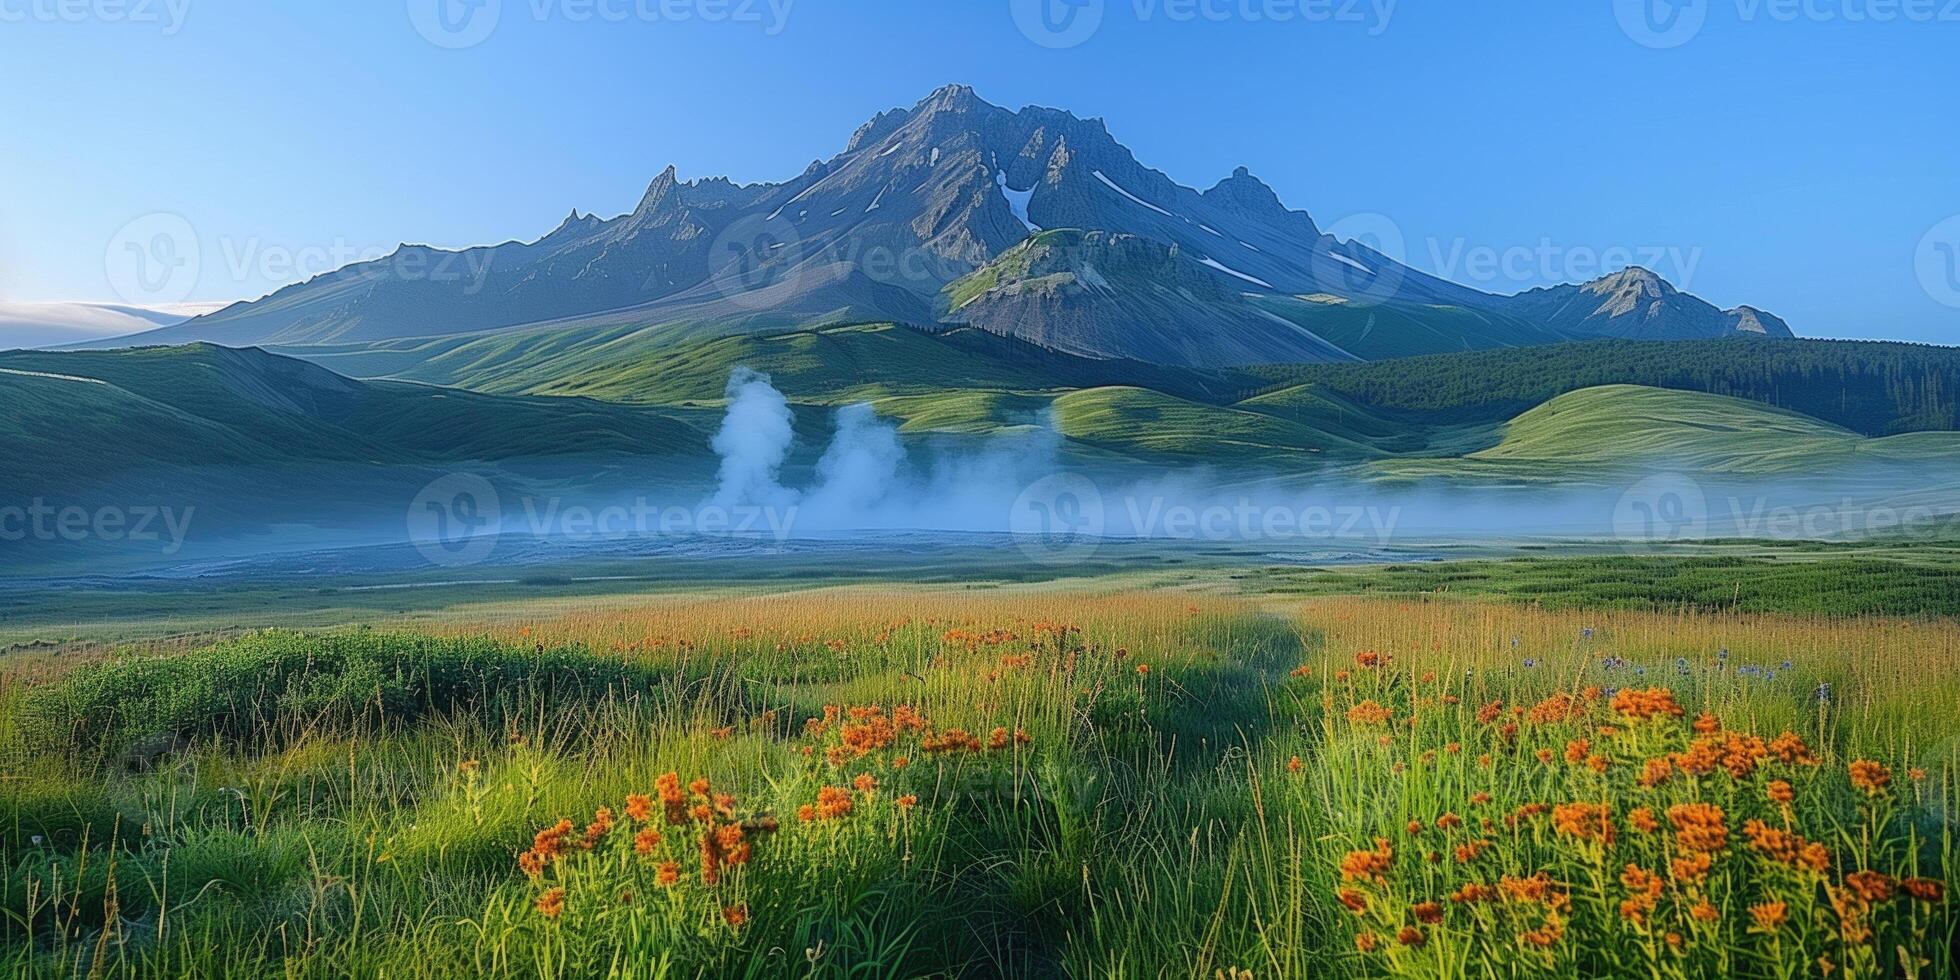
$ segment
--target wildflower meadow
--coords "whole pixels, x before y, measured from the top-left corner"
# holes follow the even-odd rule
[[[25,976],[778,977],[1946,977],[1960,973],[1954,907],[1960,732],[1960,642],[1946,620],[1539,608],[1482,601],[1247,597],[1164,590],[852,588],[755,595],[644,596],[464,610],[438,624],[232,634],[193,649],[143,649],[10,675],[0,705],[0,956]]]

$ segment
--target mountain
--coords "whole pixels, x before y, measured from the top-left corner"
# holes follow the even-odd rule
[[[1774,316],[1746,305],[1727,312],[1679,290],[1654,273],[1641,267],[1632,267],[1583,285],[1567,285],[1531,290],[1499,304],[1513,314],[1574,336],[1648,340],[1706,339],[1746,334],[1783,338],[1795,336],[1785,322]]]
[[[113,338],[121,338],[185,322],[195,314],[120,305],[89,303],[22,303],[0,302],[0,350],[43,348]]]
[[[1186,366],[1356,359],[1306,328],[1244,300],[1246,282],[1234,285],[1180,247],[1129,234],[1070,230],[1042,232],[1015,246],[986,267],[946,288],[950,308],[945,319],[1085,357],[1109,357]]]
[[[1703,336],[1718,333],[1711,308],[1656,281],[1652,302],[1597,283],[1501,298],[1427,275],[1357,242],[1337,240],[1243,167],[1201,192],[1142,164],[1096,120],[1049,108],[1003,109],[962,86],[947,86],[910,108],[883,112],[857,129],[840,153],[781,183],[736,184],[724,178],[681,181],[671,165],[654,179],[632,212],[606,219],[575,211],[542,238],[456,251],[406,244],[388,257],[351,266],[167,329],[145,342],[338,347],[538,329],[567,333],[658,327],[671,340],[861,322],[933,326],[961,322],[1086,356],[1152,358],[1168,364],[1222,366],[1265,360],[1338,360],[1555,342],[1589,336]],[[1730,314],[1736,328],[1788,333],[1779,320],[1745,309]],[[1073,255],[1028,242],[1043,230],[1073,229]],[[1176,284],[1142,282],[1153,268]]]

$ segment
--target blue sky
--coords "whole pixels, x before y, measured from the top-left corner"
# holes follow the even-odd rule
[[[1749,302],[1785,316],[1801,334],[1960,343],[1960,201],[1960,135],[1952,103],[1960,78],[1960,4],[1952,0],[1709,0],[1627,21],[1640,0],[1089,0],[1066,36],[1020,29],[1015,0],[725,0],[493,0],[455,35],[431,26],[437,0],[0,0],[0,300],[118,299],[113,247],[131,221],[159,212],[180,216],[197,235],[199,274],[179,291],[190,301],[245,298],[405,240],[450,246],[538,236],[574,208],[609,215],[629,209],[651,177],[670,162],[684,175],[783,180],[838,149],[867,116],[959,80],[1000,105],[1049,104],[1100,117],[1146,163],[1203,188],[1243,163],[1327,227],[1356,215],[1384,215],[1402,235],[1410,264],[1492,291],[1509,292],[1639,261],[1724,307]]]

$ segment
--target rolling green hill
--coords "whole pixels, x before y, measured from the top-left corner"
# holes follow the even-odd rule
[[[934,332],[884,323],[675,342],[661,328],[619,329],[579,335],[552,331],[501,332],[460,343],[454,338],[425,342],[409,350],[393,344],[338,349],[326,356],[311,348],[290,351],[331,369],[360,376],[453,385],[490,392],[586,396],[616,401],[670,405],[718,403],[731,370],[739,365],[770,374],[777,387],[796,400],[833,404],[899,395],[928,395],[967,390],[1052,392],[1114,384],[1140,385],[1200,400],[1229,400],[1256,389],[1261,382],[1249,375],[1071,356],[970,327]]]
[[[1663,461],[1682,469],[1709,472],[1777,471],[1826,455],[1849,453],[1863,437],[1805,416],[1730,397],[1625,385],[1586,388],[1554,399],[1517,417],[1507,425],[1499,445],[1470,454],[1472,459],[1608,466],[1640,461]]]
[[[1931,430],[1878,438],[1856,427],[1744,397],[1650,385],[1605,384],[1550,396],[1507,416],[1499,408],[1592,375],[1636,375],[1712,387],[1753,385],[1782,400],[1818,401],[1802,378],[1838,379],[1840,398],[1829,408],[1883,431],[1917,419],[1938,422],[1953,351],[1897,345],[1752,341],[1584,344],[1334,368],[1263,368],[1256,374],[1183,370],[1067,356],[974,329],[937,332],[869,324],[658,345],[629,333],[599,346],[501,334],[415,362],[414,373],[452,369],[503,394],[403,380],[353,381],[314,364],[258,351],[201,345],[102,352],[0,354],[0,444],[16,462],[0,475],[0,489],[23,494],[185,477],[249,489],[245,471],[326,466],[331,475],[303,477],[308,492],[376,480],[388,468],[556,459],[589,460],[587,477],[631,460],[654,461],[678,479],[707,481],[715,463],[709,448],[729,372],[739,366],[766,371],[793,404],[799,438],[789,466],[801,474],[828,443],[833,406],[867,400],[908,438],[979,437],[1052,425],[1063,438],[1065,457],[1099,464],[1210,467],[1238,480],[1336,470],[1392,480],[1560,482],[1638,467],[1736,475],[1791,474],[1960,460],[1960,434]],[[1428,388],[1389,372],[1398,363]],[[1480,388],[1473,375],[1486,366],[1496,373]],[[1722,364],[1725,350],[1744,366]]]
[[[1793,412],[1727,396],[1611,384],[1568,393],[1524,413],[1498,428],[1502,438],[1494,445],[1451,459],[1395,460],[1378,467],[1381,472],[1403,478],[1427,476],[1519,482],[1566,479],[1591,473],[1676,471],[1730,477],[1870,476],[1866,464],[1960,461],[1960,432],[1932,432],[1873,438]]]
[[[256,351],[198,345],[105,352],[16,352],[0,354],[0,399],[10,410],[0,414],[0,443],[15,462],[0,477],[10,489],[41,493],[92,486],[143,470],[311,464],[424,464],[571,456],[606,457],[701,456],[716,414],[650,410],[590,400],[499,396],[413,384],[356,382],[307,363]]]
[[[1377,448],[1348,437],[1352,430],[1338,432],[1298,419],[1238,407],[1200,404],[1150,390],[1131,387],[1107,387],[1072,392],[1054,400],[1056,423],[1066,437],[1104,450],[1142,458],[1173,459],[1196,465],[1262,464],[1290,469],[1309,469],[1326,459],[1362,459],[1382,455]]]
[[[1880,342],[1744,338],[1680,341],[1602,341],[1434,356],[1351,365],[1279,365],[1248,369],[1277,385],[1312,384],[1391,416],[1429,421],[1492,422],[1507,419],[1565,393],[1600,385],[1629,384],[1733,396],[1801,413],[1869,436],[1960,428],[1960,348]]]

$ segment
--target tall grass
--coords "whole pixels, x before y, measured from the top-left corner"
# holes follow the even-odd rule
[[[1285,608],[1167,593],[1037,595],[892,589],[735,599],[671,597],[449,627],[450,636],[272,634],[162,659],[119,659],[0,694],[0,902],[6,966],[28,975],[390,976],[1646,976],[1955,975],[1951,906],[1909,895],[1956,884],[1951,822],[1960,718],[1951,623],[1577,611],[1468,603],[1322,599]],[[1781,864],[1755,843],[1771,827],[1826,849],[1824,866]],[[1653,688],[1682,711],[1634,719],[1625,692]],[[1719,807],[1722,848],[1683,849],[1709,811]],[[1675,759],[1668,780],[1642,785],[1653,758]]]

